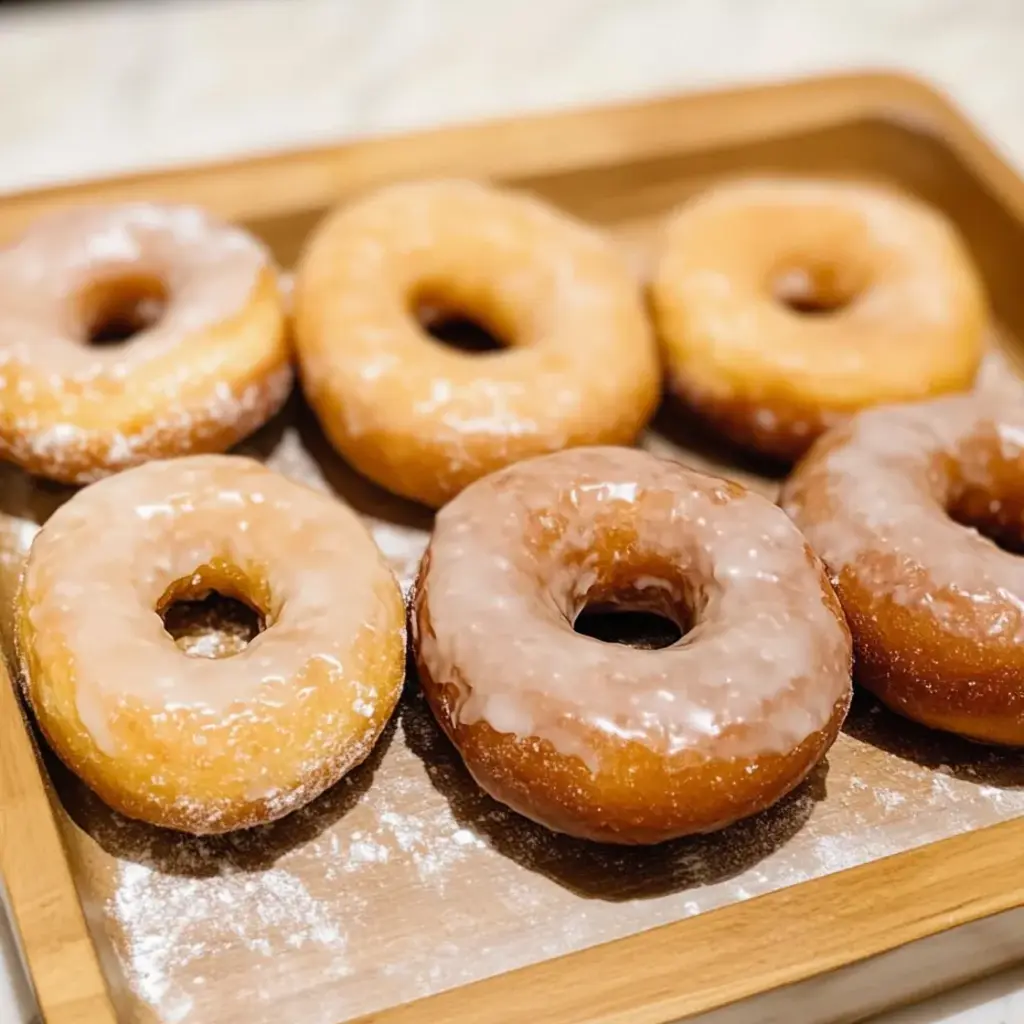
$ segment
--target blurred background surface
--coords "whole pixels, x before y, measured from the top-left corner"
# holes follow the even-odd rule
[[[947,90],[1018,164],[1024,167],[1024,3],[1019,0],[478,0],[75,0],[9,3],[0,4],[0,190],[50,182],[504,114],[641,97],[678,90],[858,67],[898,67],[929,78]]]

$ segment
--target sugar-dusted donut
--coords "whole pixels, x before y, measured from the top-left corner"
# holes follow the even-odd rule
[[[652,305],[672,389],[701,416],[732,440],[772,456],[795,459],[827,428],[861,408],[969,389],[980,364],[986,307],[982,286],[965,247],[952,225],[937,211],[905,195],[865,184],[785,180],[743,180],[721,185],[685,204],[669,221],[651,287]]]
[[[18,241],[0,251],[0,454],[31,472],[69,483],[83,483],[153,458],[225,450],[264,423],[282,404],[291,387],[291,369],[281,301],[268,252],[245,231],[218,222],[196,208],[135,203],[116,206],[71,208],[39,219]],[[118,345],[91,343],[127,335],[132,337]]]
[[[851,697],[849,632],[820,563],[782,510],[737,484],[710,477],[634,449],[583,448],[519,463],[472,485],[440,512],[416,583],[412,621],[417,666],[428,701],[477,782],[493,797],[554,830],[604,842],[647,843],[719,828],[773,804],[800,782],[831,746]],[[595,604],[654,610],[675,621],[685,636],[660,651],[635,649],[577,634],[572,627],[581,609]]]
[[[857,680],[893,709],[923,724],[991,743],[1024,745],[1024,560],[995,544],[986,534],[1019,551],[1024,547],[1024,406],[1019,395],[984,393],[866,411],[820,440],[786,484],[781,502],[828,567],[854,637]]]
[[[336,211],[319,226],[300,263],[295,286],[296,341],[304,389],[331,442],[357,469],[391,491],[438,507],[475,479],[521,458],[581,444],[631,442],[655,410],[660,390],[660,371],[638,284],[609,242],[592,230],[535,199],[465,181],[439,181],[394,185]],[[443,345],[424,330],[416,312],[429,309],[434,320],[455,314],[481,323],[508,346],[499,351],[468,354]]]
[[[137,467],[80,491],[49,518],[32,545],[16,606],[17,644],[27,695],[43,732],[59,757],[117,811],[154,824],[196,833],[222,832],[275,820],[312,799],[367,756],[398,700],[404,672],[404,611],[401,591],[359,519],[342,504],[239,456],[196,456]],[[223,658],[188,656],[166,631],[160,613],[177,600],[201,598],[212,591],[242,601],[258,613],[265,627],[242,651]]]

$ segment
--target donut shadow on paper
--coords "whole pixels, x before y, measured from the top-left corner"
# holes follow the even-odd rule
[[[827,762],[822,762],[797,790],[771,809],[715,834],[685,838],[649,847],[624,847],[595,843],[551,832],[488,797],[473,781],[457,753],[436,722],[418,687],[409,687],[400,712],[404,739],[410,750],[420,758],[434,787],[447,799],[455,820],[487,841],[493,849],[531,871],[538,872],[580,896],[609,901],[655,898],[689,889],[713,885],[743,874],[794,836],[808,820],[816,803],[826,797]]]
[[[785,478],[791,467],[784,462],[761,455],[732,443],[706,423],[684,402],[667,392],[640,446],[662,457],[676,457],[693,468],[717,475],[725,475],[766,493],[772,493]]]
[[[304,450],[329,488],[360,514],[403,526],[428,531],[432,529],[433,513],[426,507],[392,494],[360,474],[336,452],[325,435],[311,409],[304,402],[299,404],[294,421]]]
[[[863,689],[855,687],[855,699],[842,731],[849,736],[901,759],[948,774],[963,781],[1005,789],[1024,789],[1024,749],[991,746],[971,741],[953,734],[931,729],[896,714]]]
[[[58,483],[30,475],[12,463],[0,463],[0,516],[31,523],[40,526],[63,504],[80,489],[76,486]]]
[[[230,454],[242,455],[266,462],[280,446],[290,423],[294,420],[301,401],[298,388],[294,386],[288,398],[280,410],[269,420],[251,434],[240,441],[230,450]]]
[[[313,840],[333,826],[358,803],[370,785],[394,735],[397,721],[393,716],[368,758],[332,787],[305,807],[269,824],[219,835],[197,836],[162,828],[127,818],[105,804],[48,749],[40,736],[39,741],[47,771],[71,820],[110,855],[120,860],[145,864],[165,874],[195,877],[210,877],[229,872],[259,872],[271,868],[279,858]]]

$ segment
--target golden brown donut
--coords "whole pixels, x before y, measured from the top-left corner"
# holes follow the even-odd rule
[[[954,397],[863,412],[847,425],[824,436],[785,485],[782,503],[829,569],[853,634],[856,657],[855,678],[891,708],[920,723],[990,743],[1024,745],[1024,560],[999,548],[978,529],[1020,551],[1024,535],[1024,404],[1018,398],[989,394]]]
[[[219,223],[195,208],[134,203],[116,206],[72,208],[40,219],[20,240],[0,252],[0,455],[33,473],[70,483],[83,483],[153,458],[225,450],[264,423],[282,404],[291,388],[291,369],[280,296],[268,252],[243,230]],[[97,335],[132,335],[121,345],[90,343]]]
[[[44,734],[59,757],[111,806],[132,818],[195,833],[214,833],[256,825],[281,817],[317,796],[368,755],[398,700],[404,675],[404,605],[399,587],[357,516],[340,503],[238,456],[197,456],[139,466],[80,491],[52,515],[33,542],[16,608],[17,643],[28,698]],[[266,627],[239,652],[223,658],[213,651],[185,653],[165,630],[160,613],[176,601],[198,599],[212,591],[242,601],[257,612]]]
[[[824,755],[842,724],[850,698],[850,635],[821,565],[780,509],[744,488],[632,449],[582,448],[519,463],[473,484],[440,512],[416,582],[412,622],[417,667],[429,704],[480,786],[493,797],[551,829],[594,840],[618,843],[654,843],[683,835],[714,830],[768,807],[797,785]],[[579,635],[572,627],[581,610],[596,604],[657,611],[678,624],[684,638],[662,650],[640,650]]]
[[[651,288],[652,306],[672,389],[694,410],[734,442],[786,460],[800,456],[824,430],[861,408],[969,389],[980,364],[986,311],[983,289],[967,251],[952,225],[937,211],[909,197],[869,185],[780,179],[726,182],[685,204],[669,221]]]
[[[362,473],[393,492],[438,507],[475,479],[519,459],[573,445],[631,442],[654,412],[660,390],[660,369],[637,284],[610,243],[590,229],[534,199],[462,180],[396,184],[335,212],[317,229],[300,262],[295,285],[296,340],[304,389],[332,444]],[[481,323],[509,346],[497,352],[467,354],[440,343],[421,326],[416,312],[429,308],[436,316],[459,315]]]

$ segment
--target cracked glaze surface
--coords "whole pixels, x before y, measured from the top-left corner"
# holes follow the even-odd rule
[[[849,688],[849,638],[827,601],[821,568],[796,529],[774,505],[738,486],[634,450],[593,448],[544,457],[500,472],[468,489],[439,514],[421,582],[422,601],[429,606],[430,631],[419,636],[420,655],[435,680],[455,681],[459,692],[456,716],[461,723],[487,721],[496,732],[543,738],[562,754],[576,755],[596,771],[604,742],[636,741],[665,756],[696,749],[724,758],[786,752],[826,725]],[[659,651],[642,651],[574,634],[571,623],[587,603],[610,601],[657,610],[694,626],[678,643]]]

